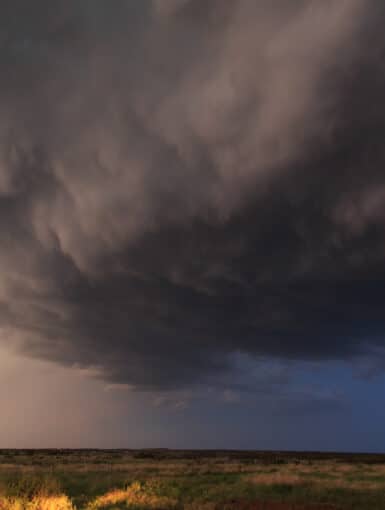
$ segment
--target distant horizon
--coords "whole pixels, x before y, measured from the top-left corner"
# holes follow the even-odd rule
[[[0,451],[57,451],[61,452],[82,451],[108,451],[112,452],[117,451],[134,452],[139,451],[152,451],[187,452],[214,452],[223,453],[228,452],[239,453],[277,453],[294,454],[298,453],[303,454],[317,454],[334,455],[385,456],[385,451],[346,451],[324,450],[292,450],[280,449],[274,450],[235,448],[206,448],[202,449],[198,448],[178,448],[156,447],[131,448],[119,447],[113,448],[89,447],[71,447],[69,448],[53,447],[33,448],[35,447],[17,448],[4,448],[0,447]]]

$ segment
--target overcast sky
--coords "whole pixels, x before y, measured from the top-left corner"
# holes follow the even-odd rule
[[[0,7],[0,269],[0,447],[89,446],[138,447],[142,446],[384,450],[385,307],[385,3],[381,0],[49,0],[2,0]]]

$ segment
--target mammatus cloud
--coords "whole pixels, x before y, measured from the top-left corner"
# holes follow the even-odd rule
[[[374,0],[280,1],[197,2],[190,0],[61,2],[40,0],[33,2],[3,2],[0,11],[0,264],[0,327],[9,342],[31,356],[95,368],[112,384],[168,391],[232,374],[235,353],[243,353],[255,359],[312,360],[367,358],[383,347],[385,326],[384,258],[385,254],[384,99],[385,70],[382,2]]]

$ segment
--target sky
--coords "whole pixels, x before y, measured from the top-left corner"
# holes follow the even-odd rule
[[[213,448],[385,451],[385,82],[385,6],[382,0],[200,0],[2,0],[0,7],[0,439],[0,447]]]

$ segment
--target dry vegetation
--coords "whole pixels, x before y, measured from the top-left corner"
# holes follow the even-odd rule
[[[97,510],[119,505],[126,508],[135,507],[150,509],[155,509],[164,510],[176,508],[178,503],[177,500],[169,497],[158,494],[158,483],[151,481],[145,485],[138,482],[135,482],[125,489],[123,490],[114,490],[96,498],[88,506],[88,510]]]
[[[279,468],[273,468],[269,470],[263,470],[257,471],[249,478],[253,483],[263,485],[285,484],[294,485],[302,485],[315,486],[327,488],[341,488],[353,490],[381,490],[385,491],[385,464],[374,465],[346,464],[327,462],[317,462],[309,465],[303,464],[288,464]]]
[[[30,499],[21,497],[0,497],[0,509],[3,510],[75,510],[71,501],[66,495],[48,496],[35,496]]]

